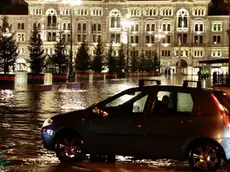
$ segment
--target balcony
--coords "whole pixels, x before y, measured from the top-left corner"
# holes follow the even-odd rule
[[[58,30],[58,26],[46,26],[46,30]]]

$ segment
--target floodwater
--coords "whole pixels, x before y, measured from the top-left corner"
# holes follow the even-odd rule
[[[31,87],[26,84],[26,73],[16,73],[16,80],[14,89],[10,90],[2,90],[0,100],[0,171],[39,171],[37,172],[44,171],[83,171],[122,172],[141,171],[145,172],[150,171],[189,171],[190,169],[187,163],[173,160],[165,160],[149,161],[151,160],[133,161],[129,160],[122,157],[118,157],[118,161],[114,164],[111,164],[103,162],[98,163],[88,162],[76,163],[72,165],[60,164],[54,153],[43,149],[40,137],[40,129],[45,119],[62,112],[66,112],[78,109],[84,108],[109,96],[131,87],[138,85],[138,80],[136,79],[107,80],[103,82],[99,82],[95,83],[91,82],[83,82],[80,89],[66,89],[66,84],[53,85],[51,91],[34,91]],[[160,79],[163,84],[181,85],[184,78],[185,79],[197,79],[197,77],[177,76],[160,76],[153,79]],[[51,79],[50,75],[46,75],[45,85],[51,84]],[[211,82],[209,81],[204,84],[204,86],[209,87]],[[229,169],[228,165],[222,169],[227,169]]]

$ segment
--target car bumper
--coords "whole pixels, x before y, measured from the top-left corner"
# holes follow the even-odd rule
[[[225,155],[227,161],[230,161],[230,138],[222,138],[224,139],[220,142],[219,142],[222,147],[224,151]]]
[[[47,126],[49,127],[45,127],[41,129],[41,136],[44,148],[48,149],[49,150],[54,150],[53,140],[54,136],[54,131],[51,127]]]

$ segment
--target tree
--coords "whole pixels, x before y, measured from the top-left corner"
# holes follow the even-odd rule
[[[139,70],[140,72],[144,72],[146,69],[146,58],[143,52],[142,52],[140,56],[140,65]]]
[[[8,18],[5,16],[3,16],[2,19],[2,24],[0,27],[0,62],[3,64],[4,74],[8,74],[9,72],[10,67],[13,67],[13,71],[14,69],[15,62],[18,55],[17,48],[18,50],[18,45],[14,39],[14,33],[11,32],[12,25],[11,27],[8,22]]]
[[[98,41],[94,51],[94,57],[92,63],[91,69],[94,71],[96,72],[94,73],[101,73],[102,69],[103,71],[104,61],[104,50],[101,42],[99,38]]]
[[[90,69],[90,56],[88,50],[89,52],[89,49],[87,43],[84,41],[78,49],[78,51],[75,58],[75,68],[76,70],[82,72],[80,73],[84,73],[86,70]]]
[[[57,69],[56,73],[60,73],[59,74],[67,72],[69,62],[69,58],[68,54],[66,54],[67,49],[67,45],[64,40],[63,37],[63,32],[59,32],[59,39],[54,46],[54,54],[52,54],[49,58],[49,62],[50,60],[51,64],[54,64]]]
[[[126,67],[126,63],[125,58],[126,60],[124,50],[124,46],[123,42],[120,46],[119,50],[118,51],[117,67],[117,71],[118,77],[123,77],[124,72]]]
[[[107,55],[107,64],[109,72],[110,73],[116,73],[117,72],[116,67],[116,60],[114,55],[114,51],[112,45],[112,43],[110,43],[110,45]]]
[[[133,49],[132,53],[133,51],[131,58],[131,70],[132,72],[136,72],[139,68],[139,60],[136,53],[135,48],[133,48]]]
[[[160,61],[158,57],[156,52],[154,50],[153,64],[153,71],[155,72],[159,70],[160,68]]]
[[[34,27],[32,31],[31,30],[31,35],[28,48],[30,53],[29,54],[29,58],[28,62],[30,63],[31,73],[34,74],[39,74],[43,71],[45,64],[45,59],[46,55],[44,55],[43,44],[43,42],[40,35],[39,31],[37,27]]]
[[[146,71],[148,72],[152,72],[153,70],[153,59],[151,55],[148,55],[145,61],[146,61],[145,66],[146,64]]]

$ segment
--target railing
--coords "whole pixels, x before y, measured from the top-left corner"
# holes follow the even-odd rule
[[[58,26],[46,26],[46,29],[49,30],[57,30],[58,28]]]

